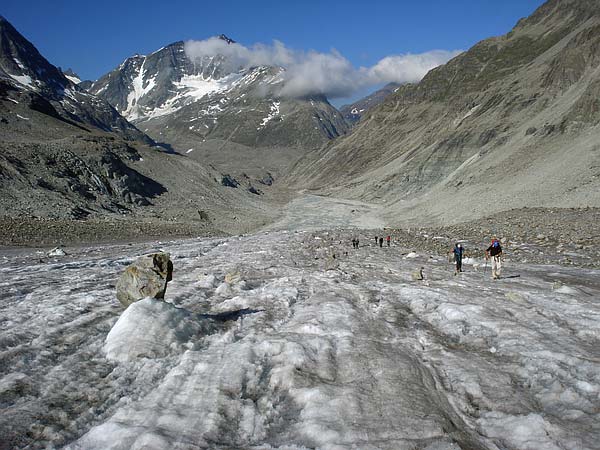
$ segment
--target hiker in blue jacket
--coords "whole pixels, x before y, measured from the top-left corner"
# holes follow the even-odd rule
[[[454,253],[455,269],[455,275],[456,275],[460,272],[462,272],[462,260],[464,252],[464,248],[460,243],[456,243],[454,248],[452,251],[453,255]]]

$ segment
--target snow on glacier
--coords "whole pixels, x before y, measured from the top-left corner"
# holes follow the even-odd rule
[[[37,448],[66,446],[71,449],[162,449],[166,448],[345,449],[600,449],[600,284],[598,271],[554,266],[526,266],[506,261],[506,278],[495,282],[472,266],[456,277],[450,264],[423,252],[405,260],[410,249],[374,246],[369,235],[360,237],[365,246],[355,251],[347,241],[358,232],[273,232],[247,236],[70,249],[64,257],[49,258],[33,251],[7,252],[0,261],[1,315],[0,434],[9,446]],[[114,285],[123,268],[141,254],[158,250],[169,251],[174,262],[174,278],[167,288],[166,302],[146,298],[124,309],[115,298]],[[425,281],[411,281],[411,271],[425,266]]]

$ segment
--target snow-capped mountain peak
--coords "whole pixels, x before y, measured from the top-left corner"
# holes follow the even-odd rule
[[[228,36],[224,34],[221,34],[217,37],[222,40],[223,40],[229,44],[237,43],[236,42],[236,41],[228,37]]]
[[[340,114],[321,96],[308,99],[284,99],[280,94],[284,81],[285,68],[268,66],[240,67],[232,60],[221,54],[209,54],[191,59],[186,52],[186,43],[178,41],[145,56],[135,55],[127,59],[117,68],[94,83],[89,90],[111,103],[119,112],[158,139],[186,148],[210,138],[223,139],[252,146],[271,145],[297,146],[320,145],[330,138],[345,133],[347,126]],[[277,131],[278,137],[270,135],[278,129],[288,126],[286,119],[301,111],[303,124],[288,123],[295,131],[284,133]],[[236,42],[223,34],[217,37],[231,45]],[[274,115],[272,109],[273,102],[279,102],[278,114]]]
[[[112,104],[128,119],[137,121],[160,116],[178,109],[190,101],[204,97],[212,92],[221,90],[227,83],[219,80],[230,75],[222,68],[223,58],[218,55],[193,62],[186,57],[183,41],[178,41],[147,55],[135,55],[125,60],[118,68],[101,78],[91,86],[91,92],[102,96]]]

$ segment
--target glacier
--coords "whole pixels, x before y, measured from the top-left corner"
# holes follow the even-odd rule
[[[437,450],[480,449],[600,449],[600,277],[596,269],[522,264],[507,259],[505,278],[493,282],[475,257],[458,277],[445,258],[416,249],[375,247],[371,232],[332,229],[305,231],[266,231],[253,235],[69,248],[65,256],[51,257],[32,249],[6,250],[0,260],[0,369],[0,448],[134,449],[418,449]],[[175,271],[164,302],[147,298],[124,310],[115,297],[115,283],[122,270],[139,255],[159,250],[170,252]],[[424,281],[412,281],[411,271],[424,266]],[[361,249],[352,249],[349,239],[360,235]]]

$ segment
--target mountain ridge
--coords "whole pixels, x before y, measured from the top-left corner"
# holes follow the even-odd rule
[[[89,91],[104,98],[126,117],[151,133],[158,140],[166,140],[186,151],[191,142],[200,143],[209,139],[219,139],[249,146],[312,147],[321,145],[331,138],[347,132],[347,125],[339,112],[332,107],[324,96],[314,96],[301,99],[284,98],[279,95],[279,87],[283,81],[283,67],[258,66],[239,70],[230,68],[225,56],[217,54],[191,60],[186,53],[185,42],[177,41],[147,55],[136,55],[128,58],[115,69],[102,77],[92,85]],[[159,133],[184,122],[190,124],[163,138]],[[295,127],[293,121],[286,121],[290,116],[307,123],[312,121],[313,126]],[[223,34],[221,39],[229,43],[236,42]],[[285,133],[277,131],[282,125],[286,129]],[[234,123],[229,119],[236,115]]]
[[[599,12],[589,3],[549,1],[528,18],[521,20],[507,35],[486,39],[427,74],[419,84],[401,86],[380,105],[367,113],[350,134],[306,155],[293,169],[288,182],[342,197],[386,203],[390,222],[397,223],[432,221],[444,223],[460,221],[464,216],[455,212],[465,208],[470,216],[479,217],[494,211],[530,206],[597,206],[600,200],[593,194],[599,186],[597,139],[600,132],[598,126],[599,69],[600,23]],[[332,186],[330,174],[336,170],[336,185]],[[501,178],[494,179],[494,173],[502,173]]]
[[[11,98],[13,103],[18,104],[20,96],[34,109],[43,112],[79,127],[92,127],[109,132],[115,132],[128,140],[139,140],[151,145],[155,143],[151,139],[128,122],[109,104],[80,88],[64,75],[62,71],[47,61],[32,44],[25,38],[4,18],[0,17],[0,78],[4,86],[2,92],[5,98]]]
[[[380,104],[391,94],[403,84],[400,83],[392,82],[360,99],[350,104],[342,105],[339,109],[344,116],[345,119],[351,124],[356,124],[366,112]]]
[[[143,238],[142,230],[156,229],[156,233],[192,234],[222,233],[226,230],[240,231],[253,223],[261,223],[272,214],[258,197],[269,197],[269,186],[262,187],[262,196],[251,193],[247,182],[238,189],[226,188],[220,181],[223,174],[201,161],[165,151],[150,138],[128,122],[108,103],[76,86],[62,71],[45,59],[33,45],[5,20],[0,23],[0,154],[0,226],[18,230],[18,225],[39,227],[37,242],[47,241],[46,229],[57,224],[54,234],[63,234],[66,241],[79,228],[78,221],[89,221],[91,233],[98,233],[97,237],[124,235],[119,228],[127,229],[129,234]],[[11,241],[23,245],[23,237],[15,234]]]

